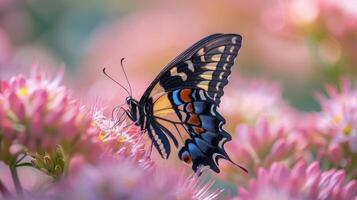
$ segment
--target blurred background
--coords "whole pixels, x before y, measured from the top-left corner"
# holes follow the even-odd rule
[[[185,49],[203,37],[213,33],[237,33],[243,35],[243,45],[231,78],[232,84],[227,88],[232,88],[240,76],[269,80],[281,85],[284,98],[297,109],[305,111],[314,111],[319,109],[312,93],[323,88],[323,82],[337,83],[341,77],[355,77],[357,72],[355,64],[357,57],[357,2],[353,0],[288,0],[284,1],[274,0],[269,1],[247,0],[227,0],[207,2],[202,0],[192,1],[187,0],[177,1],[117,1],[111,0],[97,1],[91,0],[63,1],[31,0],[0,0],[0,78],[7,78],[15,72],[26,72],[34,62],[41,66],[46,66],[46,72],[54,71],[62,65],[65,69],[67,85],[75,87],[77,96],[84,99],[92,99],[99,98],[108,103],[119,104],[127,94],[103,75],[101,69],[107,66],[109,74],[124,84],[123,74],[120,69],[120,58],[126,57],[124,64],[135,92],[135,97],[138,99],[150,82],[168,62]]]
[[[0,0],[0,79],[6,79],[18,73],[28,73],[35,64],[42,72],[54,75],[64,68],[64,84],[72,90],[74,97],[84,102],[99,102],[106,107],[109,112],[117,105],[122,103],[127,95],[124,90],[103,75],[102,68],[106,66],[108,74],[126,86],[124,75],[120,67],[121,58],[125,58],[124,65],[134,92],[134,98],[139,99],[149,84],[166,64],[187,48],[205,36],[215,33],[237,33],[243,35],[243,43],[230,79],[230,83],[225,89],[225,93],[220,110],[227,119],[226,129],[233,134],[237,134],[236,140],[226,144],[231,157],[251,170],[250,176],[254,176],[254,166],[269,166],[274,161],[286,160],[284,155],[295,162],[302,149],[316,139],[321,144],[320,138],[309,138],[305,144],[296,144],[296,149],[288,142],[279,157],[276,152],[270,152],[274,143],[289,141],[289,137],[296,137],[298,142],[304,141],[289,130],[286,135],[280,137],[280,130],[273,127],[274,123],[290,125],[312,130],[305,133],[309,137],[317,131],[309,127],[317,125],[308,114],[321,110],[320,103],[315,98],[316,91],[323,93],[326,82],[339,87],[340,79],[355,80],[357,75],[357,0],[270,0],[266,1],[250,0],[193,1],[187,0],[118,1],[110,0],[63,0],[59,1],[37,0]],[[256,164],[257,158],[247,156],[243,144],[255,143],[263,148],[252,148],[268,162]],[[227,180],[234,179],[244,182],[243,177],[236,178],[231,174],[237,174],[237,170],[223,165]],[[244,124],[257,124],[257,129],[247,129]],[[355,164],[350,169],[356,178]],[[330,88],[329,95],[338,92]],[[337,155],[326,150],[326,155]],[[267,116],[267,122],[260,119]],[[248,136],[255,137],[250,141]],[[344,163],[341,168],[346,168]],[[282,137],[281,141],[276,138]]]

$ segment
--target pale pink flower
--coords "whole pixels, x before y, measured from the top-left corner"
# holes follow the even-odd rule
[[[66,146],[72,145],[71,143],[87,135],[83,133],[91,130],[90,125],[91,120],[89,116],[81,107],[78,102],[70,97],[68,90],[64,87],[59,85],[61,77],[60,76],[53,80],[46,79],[43,75],[36,74],[29,78],[19,75],[10,79],[10,81],[2,81],[0,89],[0,115],[1,119],[0,128],[0,132],[5,142],[9,142],[13,144],[20,144],[26,149],[34,152],[51,150],[59,144]]]
[[[321,132],[330,136],[332,140],[330,144],[339,144],[348,143],[349,148],[352,153],[357,154],[357,88],[355,84],[353,85],[347,80],[341,81],[341,91],[329,85],[327,88],[328,97],[324,97],[323,95],[319,95],[319,99],[322,109],[318,122],[318,127]]]
[[[261,200],[269,198],[269,199],[286,200],[308,200],[312,199],[323,200],[349,200],[357,198],[357,183],[355,180],[349,181],[346,176],[344,170],[338,170],[332,169],[324,172],[320,170],[318,162],[314,162],[308,166],[306,162],[301,160],[290,169],[289,169],[287,165],[283,163],[274,163],[271,167],[266,169],[262,168],[259,168],[257,177],[250,180],[247,188],[239,187],[238,190],[238,196],[234,199],[239,200]]]
[[[341,88],[340,90],[332,86],[327,86],[327,96],[318,93],[317,97],[322,107],[322,111],[312,114],[303,121],[309,122],[300,127],[300,131],[309,142],[306,153],[316,159],[320,160],[325,166],[343,168],[347,172],[349,176],[356,177],[357,175],[357,171],[355,167],[355,160],[357,153],[357,131],[356,123],[357,111],[357,102],[356,104],[357,92],[356,87],[352,85],[349,81],[345,80],[341,82]]]
[[[213,182],[206,184],[201,183],[197,177],[193,176],[188,177],[179,171],[167,168],[145,168],[140,166],[125,158],[114,161],[104,161],[96,165],[84,165],[79,173],[69,179],[50,197],[54,199],[103,199],[111,200],[112,199],[199,199],[203,199],[207,200],[216,198],[222,191],[218,190],[211,192],[209,191]]]
[[[53,177],[61,176],[66,170],[71,157],[75,154],[81,154],[85,156],[87,160],[95,160],[100,154],[100,143],[96,142],[100,131],[95,127],[91,125],[92,119],[89,113],[75,99],[71,98],[69,92],[65,87],[60,85],[61,75],[52,80],[48,79],[41,74],[34,72],[32,76],[27,78],[22,75],[15,76],[8,81],[0,81],[0,88],[0,159],[9,165],[15,160],[20,159],[15,163],[20,165],[21,161],[20,156],[30,156],[33,165],[44,172]]]
[[[347,142],[339,143],[333,142],[333,135],[327,133],[321,129],[320,124],[322,120],[321,113],[315,113],[313,114],[309,114],[309,116],[302,117],[302,121],[304,121],[304,123],[299,124],[297,128],[299,132],[303,135],[306,141],[308,141],[307,145],[304,152],[304,157],[308,160],[318,160],[324,166],[330,168],[334,167],[337,168],[343,168],[350,177],[356,177],[357,173],[356,169],[354,166],[355,161],[353,161],[354,155],[349,148]]]
[[[220,110],[229,121],[228,126],[230,124],[235,125],[239,123],[245,123],[254,124],[261,118],[266,118],[269,122],[289,125],[293,119],[295,111],[291,108],[283,98],[281,89],[278,84],[277,84],[262,80],[251,80],[239,76],[238,81],[232,82],[231,86],[225,91],[225,95],[222,99]]]
[[[127,159],[141,167],[152,168],[154,164],[145,148],[145,143],[142,132],[139,127],[122,122],[119,123],[117,119],[109,119],[103,115],[102,111],[91,111],[93,112],[91,124],[91,128],[93,131],[84,134],[91,134],[84,140],[79,141],[78,144],[81,148],[75,149],[74,155],[69,162],[69,173],[72,175],[78,173],[85,164],[89,163],[99,163],[108,160],[114,160]]]
[[[99,130],[96,142],[100,144],[102,148],[102,153],[101,157],[105,157],[109,158],[112,157],[115,159],[125,158],[129,158],[133,161],[140,165],[150,166],[152,163],[148,154],[146,151],[144,138],[142,132],[138,126],[132,125],[128,125],[125,123],[120,123],[119,125],[116,119],[109,119],[104,116],[101,112],[96,112],[93,117],[93,125]]]
[[[239,174],[234,166],[227,163],[222,164],[222,171],[221,175],[224,179],[245,184],[248,178],[255,175],[259,167],[269,167],[273,162],[282,161],[290,164],[294,163],[303,156],[303,151],[306,146],[306,142],[304,137],[296,131],[280,125],[280,126],[270,124],[266,119],[260,119],[255,126],[243,125],[239,125],[236,130],[236,133],[232,141],[226,144],[226,148],[228,153],[234,161],[239,162],[239,164],[248,169],[249,174]]]

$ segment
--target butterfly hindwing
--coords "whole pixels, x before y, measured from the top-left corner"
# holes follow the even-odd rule
[[[169,134],[175,145],[179,150],[179,158],[191,166],[194,171],[196,171],[200,165],[203,166],[207,166],[216,172],[219,172],[218,163],[218,158],[223,158],[231,161],[224,149],[224,145],[226,142],[231,140],[231,136],[222,128],[225,123],[225,119],[218,113],[216,103],[208,94],[204,89],[198,89],[184,88],[168,92],[163,95],[154,102],[153,118],[155,121],[155,125],[161,127],[166,134],[171,133]],[[181,131],[177,130],[173,130],[170,132],[162,125],[162,121],[166,121],[181,127]],[[177,118],[170,120],[167,116],[172,113]],[[162,152],[163,147],[159,148],[159,152],[163,157]],[[173,135],[176,134],[177,138]]]
[[[199,165],[208,166],[215,172],[219,172],[218,163],[218,159],[222,158],[230,160],[223,147],[227,141],[231,140],[231,136],[222,128],[225,123],[224,119],[217,111],[217,106],[214,101],[208,94],[207,92],[202,89],[179,89],[169,94],[173,99],[179,99],[178,103],[173,105],[182,122],[182,126],[184,126],[186,131],[191,137],[185,141],[183,146],[179,147],[179,158],[184,161],[188,159],[191,162],[186,162],[192,165],[192,169],[196,171]]]

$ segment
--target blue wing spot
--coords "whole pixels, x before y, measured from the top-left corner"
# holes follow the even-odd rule
[[[196,143],[199,148],[205,153],[211,149],[214,148],[213,146],[209,144],[204,140],[198,137],[196,137],[195,140]]]
[[[217,141],[217,134],[210,132],[203,132],[205,133],[201,134],[201,136],[206,142],[212,144],[216,139]]]
[[[180,90],[175,90],[174,92],[173,90],[172,97],[173,100],[175,105],[181,105],[182,103],[179,98],[179,94]]]
[[[201,115],[199,116],[202,123],[202,127],[207,130],[211,130],[213,131],[217,130],[218,126],[217,121],[216,122],[215,118],[205,115]]]
[[[196,101],[197,100],[196,93],[197,90],[196,89],[194,90],[193,91],[191,95],[194,101]]]
[[[201,157],[205,157],[205,156],[201,151],[195,144],[191,143],[189,143],[188,146],[188,150],[193,160],[195,160]]]
[[[206,106],[206,102],[194,102],[193,105],[194,103],[194,107],[195,113],[199,114],[202,113],[203,113],[204,110]]]

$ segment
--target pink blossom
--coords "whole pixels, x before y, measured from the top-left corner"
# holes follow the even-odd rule
[[[222,99],[222,102],[220,110],[229,120],[228,126],[230,124],[234,125],[238,123],[245,123],[254,124],[261,118],[266,118],[269,122],[290,125],[294,116],[294,111],[283,98],[281,89],[278,84],[277,84],[262,80],[250,80],[240,76],[237,81],[232,83],[231,89],[227,88],[225,95]]]
[[[338,170],[332,169],[324,172],[320,170],[318,162],[314,162],[308,166],[305,161],[300,161],[290,169],[283,163],[274,163],[271,167],[266,169],[262,168],[259,168],[257,177],[250,180],[247,188],[239,187],[238,190],[238,196],[234,199],[239,200],[243,200],[247,199],[252,200],[257,200],[269,198],[269,199],[290,200],[306,200],[311,199],[328,200],[348,200],[357,198],[357,183],[355,180],[349,181],[346,177],[344,170]]]
[[[29,79],[21,75],[13,77],[8,81],[0,81],[0,134],[1,150],[0,159],[9,164],[20,155],[29,155],[33,157],[33,165],[55,177],[61,175],[71,156],[75,153],[80,153],[84,155],[88,158],[97,156],[100,151],[97,151],[99,146],[94,141],[98,136],[99,132],[97,128],[91,125],[92,119],[90,115],[75,99],[71,98],[69,92],[65,87],[60,85],[61,75],[53,80],[46,79],[44,76],[38,73],[34,73]]]
[[[10,81],[2,81],[0,92],[1,110],[3,117],[0,125],[0,129],[7,129],[3,134],[5,140],[10,141],[14,143],[21,144],[27,149],[34,151],[39,151],[51,149],[58,144],[75,140],[81,132],[87,130],[90,121],[81,110],[80,106],[75,100],[70,98],[67,91],[64,87],[59,85],[59,78],[51,81],[45,79],[40,75],[29,78],[20,75],[12,78]]]
[[[152,163],[147,152],[145,148],[145,143],[142,132],[139,127],[132,125],[129,126],[125,123],[118,124],[115,120],[106,118],[101,112],[96,112],[93,117],[93,126],[97,128],[99,132],[98,133],[96,143],[101,146],[102,155],[99,155],[103,158],[107,157],[108,158],[120,159],[121,158],[129,158],[133,161],[140,165],[150,166]]]
[[[48,198],[55,199],[91,199],[95,200],[104,199],[108,200],[115,199],[197,199],[208,200],[216,198],[222,191],[218,190],[211,192],[209,191],[212,186],[212,181],[204,185],[196,176],[187,176],[183,173],[173,169],[167,168],[144,168],[134,163],[130,160],[126,158],[122,158],[118,160],[104,160],[96,165],[89,164],[85,164],[77,174],[72,176],[65,180],[59,185],[55,186],[53,192],[38,194],[30,194],[30,200],[34,196],[40,199],[44,199]]]
[[[319,99],[322,109],[318,122],[318,128],[324,133],[331,137],[331,144],[335,144],[348,143],[349,148],[352,153],[357,153],[357,90],[356,85],[351,85],[349,81],[345,80],[341,82],[341,91],[331,86],[327,86],[328,97],[325,97],[319,94]]]
[[[270,124],[266,119],[262,119],[254,126],[245,125],[243,124],[238,126],[236,130],[236,134],[231,142],[227,144],[227,150],[232,159],[239,162],[241,165],[246,167],[249,171],[248,175],[244,174],[244,175],[238,173],[234,166],[226,164],[222,165],[222,175],[225,180],[231,180],[245,184],[246,179],[255,175],[259,167],[269,167],[273,162],[282,161],[292,164],[298,159],[303,156],[303,151],[306,146],[306,142],[304,137],[296,131],[280,125],[279,126]]]
[[[305,137],[309,141],[306,153],[309,156],[319,160],[326,166],[344,168],[349,176],[356,177],[357,173],[355,166],[356,148],[357,141],[356,126],[356,103],[357,92],[356,87],[351,84],[351,82],[345,80],[341,82],[341,88],[340,90],[332,86],[327,86],[327,96],[320,94],[317,95],[323,111],[314,114],[310,114],[310,117],[304,119],[309,122],[300,127],[300,131]]]

